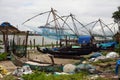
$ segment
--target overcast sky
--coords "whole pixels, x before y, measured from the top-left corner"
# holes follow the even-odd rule
[[[20,25],[26,20],[37,14],[41,13],[42,12],[48,11],[52,8],[56,9],[59,14],[62,15],[69,15],[71,13],[75,15],[79,20],[80,21],[84,23],[88,23],[96,20],[100,18],[107,24],[112,23],[113,21],[112,17],[112,13],[117,10],[117,7],[120,6],[120,0],[0,0],[0,23],[5,22],[9,22],[13,25],[15,26],[18,25],[20,30],[25,30],[23,26]]]

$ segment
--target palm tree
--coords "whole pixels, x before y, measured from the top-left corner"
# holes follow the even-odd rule
[[[114,22],[118,24],[118,31],[120,34],[120,5],[118,8],[118,11],[115,11],[113,14],[112,18],[114,18]]]

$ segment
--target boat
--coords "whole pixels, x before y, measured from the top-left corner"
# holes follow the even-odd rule
[[[44,53],[48,53],[55,56],[64,56],[62,57],[67,56],[74,56],[87,55],[93,52],[95,52],[99,50],[99,48],[95,45],[97,44],[93,44],[92,41],[92,37],[90,36],[80,36],[78,39],[76,44],[71,44],[68,46],[69,45],[65,46],[61,46],[63,47],[48,49],[50,48],[44,48],[42,51],[38,46],[37,49],[38,51]]]
[[[45,63],[37,61],[24,59],[25,58],[20,58],[12,53],[11,54],[11,60],[16,66],[20,66],[21,67],[25,65],[29,65],[32,70],[35,70],[49,72],[55,72],[56,71],[61,72],[62,70],[63,65],[54,64],[52,63],[53,64],[49,63]]]
[[[79,46],[71,46],[67,47],[63,47],[57,50],[58,51],[51,50],[50,49],[48,53],[50,54],[57,55],[61,54],[64,55],[71,55],[78,56],[83,55],[87,55],[94,51],[95,51],[94,47],[82,47],[82,48]]]
[[[15,64],[13,65],[19,66],[23,66],[24,62],[28,61],[27,60],[23,60],[23,58],[21,58],[12,53],[11,52],[10,57],[11,61]]]
[[[55,49],[55,48],[50,49],[48,48],[43,49],[45,50],[40,50],[40,48],[36,48],[39,49],[39,52],[46,53],[48,53],[52,55],[70,55],[74,56],[87,55],[91,53],[92,52],[99,50],[100,49],[95,46],[86,46],[82,47],[79,45],[75,46],[77,45],[73,45],[71,46],[66,46]]]

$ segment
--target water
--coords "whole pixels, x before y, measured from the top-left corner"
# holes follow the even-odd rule
[[[29,36],[28,39],[28,44],[29,46],[30,42],[31,39],[32,43],[34,43],[34,38],[35,40],[35,44],[38,45],[42,45],[42,40],[43,36],[37,36],[33,35],[35,36]],[[51,44],[51,43],[55,44],[56,42],[56,40],[45,37],[44,38],[44,45],[47,44]]]

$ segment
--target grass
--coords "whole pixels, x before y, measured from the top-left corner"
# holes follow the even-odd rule
[[[22,78],[25,80],[112,80],[110,79],[106,79],[99,77],[98,77],[95,79],[90,79],[89,75],[88,77],[89,74],[85,72],[78,73],[70,75],[51,75],[53,74],[47,75],[43,72],[36,72],[32,74],[23,75]]]
[[[10,75],[4,76],[5,77],[1,80],[17,80],[16,77],[14,77],[11,73]]]

